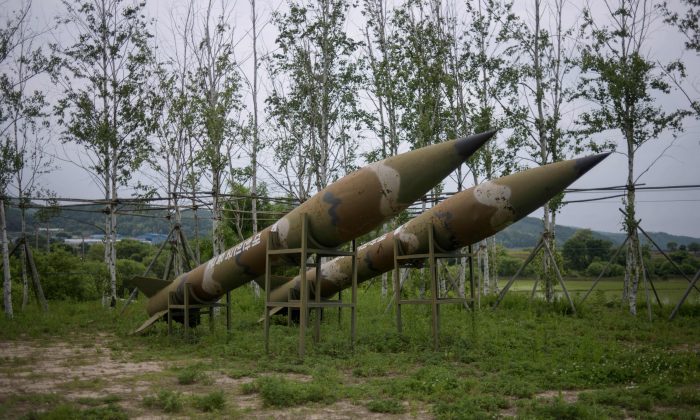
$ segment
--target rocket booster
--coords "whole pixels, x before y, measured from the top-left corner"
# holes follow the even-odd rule
[[[184,299],[185,282],[190,284],[195,298],[204,301],[214,301],[227,292],[263,275],[265,271],[267,241],[277,237],[276,247],[291,248],[301,246],[302,214],[308,214],[310,235],[323,247],[333,248],[368,232],[405,209],[446,177],[484,144],[496,131],[490,131],[464,138],[427,146],[373,163],[350,174],[333,183],[287,214],[271,226],[192,270],[180,276],[166,286],[153,285],[157,280],[140,279],[133,282],[150,298],[147,307],[149,315],[157,314],[167,309],[169,293],[175,291],[175,299],[181,303]]]
[[[607,153],[549,164],[492,180],[461,192],[447,199],[396,229],[358,248],[356,259],[359,283],[394,269],[394,247],[396,238],[404,254],[428,253],[428,230],[432,224],[434,231],[434,239],[443,250],[452,251],[489,237],[529,214],[559,193],[606,157]],[[322,280],[321,289],[322,297],[330,297],[342,290],[351,286],[352,257],[338,257],[322,265]],[[271,292],[270,302],[286,302],[290,294],[299,296],[301,276],[297,276]],[[316,281],[316,269],[310,269],[306,275],[307,281]]]

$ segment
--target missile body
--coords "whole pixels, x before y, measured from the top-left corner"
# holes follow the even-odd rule
[[[516,221],[526,216],[562,191],[609,154],[600,154],[579,159],[557,162],[486,182],[452,196],[396,229],[358,248],[356,257],[359,283],[394,269],[394,247],[396,238],[404,254],[428,253],[428,229],[432,224],[434,231],[434,239],[443,250],[452,251],[491,236]],[[351,287],[352,257],[338,257],[322,265],[321,297],[331,297],[342,289]],[[300,275],[271,292],[270,302],[283,302],[288,300],[289,295],[300,296]],[[307,281],[316,281],[316,269],[310,269],[306,275]]]
[[[174,291],[176,303],[183,303],[185,283],[189,284],[196,299],[213,302],[229,291],[263,275],[265,271],[266,248],[269,240],[276,239],[275,247],[292,248],[301,246],[302,215],[307,213],[311,235],[321,247],[334,248],[369,231],[405,209],[437,184],[459,166],[493,135],[494,131],[424,147],[371,164],[352,173],[333,183],[287,214],[268,228],[177,278],[159,291],[157,285],[133,282],[150,297],[147,307],[148,314],[155,316],[167,309],[169,293]]]

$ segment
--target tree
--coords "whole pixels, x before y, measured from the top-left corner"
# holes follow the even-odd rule
[[[595,261],[599,261],[604,263],[608,261],[611,254],[612,242],[607,240],[594,237],[592,231],[588,229],[581,229],[576,231],[574,235],[565,242],[562,248],[562,254],[567,267],[570,269],[581,271],[586,270],[591,263]]]
[[[210,0],[190,40],[192,52],[195,60],[195,69],[190,78],[194,115],[199,144],[197,160],[206,170],[211,185],[212,197],[212,243],[214,255],[218,255],[225,250],[221,193],[227,182],[229,164],[235,139],[240,136],[240,127],[236,118],[242,107],[240,99],[240,77],[234,55],[233,28],[228,24],[232,10],[222,4],[222,9],[216,16],[213,0]]]
[[[671,10],[665,1],[659,5],[665,19],[665,22],[677,27],[677,28],[686,38],[685,45],[686,49],[700,53],[700,34],[698,30],[700,27],[700,0],[682,0],[681,2],[686,6],[685,13],[680,13],[676,10]],[[695,88],[696,95],[693,99],[675,76],[669,72],[667,74],[684,94],[697,118],[700,118],[700,100],[697,95],[697,88]],[[682,65],[676,64],[684,74]]]
[[[47,170],[50,163],[43,152],[47,142],[41,131],[48,125],[46,111],[47,103],[42,92],[29,90],[29,84],[32,80],[49,71],[54,63],[51,59],[47,58],[34,42],[41,34],[29,28],[27,20],[33,4],[28,0],[9,16],[4,29],[0,29],[0,60],[3,70],[0,74],[0,228],[2,232],[2,245],[4,276],[4,297],[5,311],[8,317],[12,317],[11,284],[5,214],[5,198],[12,192],[21,210],[20,226],[22,237],[26,234],[26,223],[25,208],[28,203],[28,199],[36,190],[37,177]],[[21,275],[23,282],[22,308],[26,305],[28,298],[28,285],[25,260],[26,256],[22,253]]]
[[[314,0],[298,3],[290,2],[288,13],[274,13],[273,20],[280,31],[276,41],[278,47],[272,55],[270,64],[273,81],[273,91],[267,99],[268,112],[274,122],[275,137],[273,141],[276,162],[286,178],[286,183],[278,183],[287,193],[303,201],[310,197],[312,188],[319,191],[331,182],[354,169],[356,142],[359,131],[367,119],[366,114],[361,110],[357,94],[362,85],[361,63],[353,56],[360,45],[345,32],[346,20],[351,4],[345,0]]]
[[[519,32],[521,22],[513,12],[513,2],[500,0],[481,0],[466,3],[466,22],[457,21],[459,7],[453,5],[450,20],[452,39],[452,45],[449,63],[453,89],[447,91],[453,123],[459,133],[479,132],[487,130],[518,126],[520,112],[518,89],[519,75],[515,60],[517,56],[515,37]],[[508,173],[515,167],[516,156],[521,140],[521,133],[515,131],[500,145],[495,141],[488,142],[467,161],[469,171],[464,174],[459,170],[458,188],[462,187],[465,180],[461,177],[471,174],[474,184]],[[495,238],[481,242],[477,252],[477,270],[483,278],[483,291],[487,293],[497,290],[496,249]]]
[[[693,50],[700,53],[700,0],[684,0],[680,1],[687,7],[684,14],[680,14],[676,11],[670,10],[665,2],[660,5],[664,13],[666,22],[676,26],[681,33],[686,37],[685,45],[686,49]]]
[[[616,2],[605,0],[605,10],[610,11],[611,25],[599,25],[590,8],[584,9],[582,32],[588,42],[583,45],[579,64],[582,74],[574,98],[582,98],[592,102],[593,108],[580,114],[577,121],[581,128],[579,133],[586,136],[611,130],[618,131],[624,141],[617,151],[627,156],[627,191],[623,202],[625,209],[624,227],[630,237],[627,249],[625,284],[623,297],[629,299],[630,312],[636,315],[636,298],[638,283],[641,274],[640,245],[637,233],[635,205],[635,184],[648,169],[635,175],[635,155],[638,149],[648,142],[654,140],[664,133],[675,135],[682,130],[682,120],[688,113],[682,110],[665,111],[658,103],[658,96],[670,94],[671,90],[667,75],[656,63],[645,57],[645,41],[652,22],[653,12],[651,3],[641,0],[620,0]]]
[[[179,29],[173,32],[174,46],[164,63],[155,63],[154,73],[157,78],[157,84],[151,92],[154,115],[158,118],[155,128],[156,141],[154,145],[155,159],[149,159],[150,166],[160,175],[157,179],[159,189],[164,193],[168,200],[169,218],[171,229],[182,224],[182,199],[188,186],[194,192],[198,183],[193,166],[193,150],[195,123],[192,92],[189,85],[191,74],[191,52],[189,42],[193,27],[193,11],[191,3],[180,20],[173,19],[173,27]],[[184,263],[181,253],[177,252],[173,257],[174,273],[176,277],[184,271]],[[177,249],[182,249],[185,245],[180,243],[180,235],[174,235]],[[192,193],[192,200],[196,199]]]
[[[666,249],[671,252],[673,252],[677,250],[678,249],[678,245],[676,242],[670,241],[672,242],[668,242],[667,245]]]
[[[520,29],[523,33],[519,37],[519,48],[523,58],[520,69],[520,78],[521,96],[525,101],[527,112],[520,115],[513,115],[519,124],[517,129],[522,131],[523,149],[527,154],[529,160],[540,166],[566,159],[570,138],[566,135],[562,125],[566,78],[573,66],[571,58],[576,44],[568,41],[574,33],[574,27],[564,28],[563,17],[565,0],[552,0],[548,2],[534,0],[530,21],[524,23]],[[545,239],[552,250],[556,249],[555,231],[557,211],[561,208],[561,194],[551,200],[543,206],[543,231]],[[549,257],[542,258],[545,295],[548,302],[554,298],[554,274]]]
[[[119,197],[118,189],[129,182],[134,171],[139,168],[151,149],[148,136],[153,130],[153,122],[148,101],[149,71],[153,56],[148,44],[149,37],[148,24],[143,14],[144,3],[125,4],[123,0],[82,0],[74,4],[64,0],[68,16],[62,23],[71,25],[78,34],[74,44],[62,50],[55,46],[56,53],[62,57],[63,74],[56,79],[65,90],[56,107],[59,124],[63,126],[63,141],[75,143],[86,151],[87,162],[79,162],[104,192],[106,207],[106,238],[105,257],[110,273],[110,293],[112,305],[116,304],[116,244],[117,227],[116,208]]]

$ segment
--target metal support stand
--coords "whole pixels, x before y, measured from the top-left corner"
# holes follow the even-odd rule
[[[700,270],[698,270],[693,279],[685,291],[682,297],[674,308],[672,312],[669,317],[669,320],[673,320],[677,314],[680,308],[685,301],[694,287],[697,289],[696,284],[700,276]]]
[[[167,319],[168,325],[168,335],[172,334],[173,313],[176,311],[183,311],[183,321],[184,335],[185,339],[189,339],[189,331],[190,327],[189,323],[191,310],[199,310],[199,314],[208,314],[210,331],[214,331],[214,319],[215,307],[226,307],[226,321],[227,337],[230,333],[231,329],[231,305],[230,292],[226,292],[226,303],[212,302],[203,302],[196,298],[191,289],[192,285],[184,282],[184,304],[176,304],[176,292],[170,292],[168,299]],[[191,303],[191,299],[194,299],[195,303]]]
[[[170,253],[167,260],[164,272],[163,280],[167,280],[170,274],[171,268],[175,261],[174,255],[178,253],[184,255],[185,270],[192,270],[192,263],[197,261],[188,243],[180,224],[174,224],[164,242],[162,243],[142,276],[147,277],[165,247],[170,243]],[[119,314],[122,315],[126,309],[138,295],[138,288],[134,287]]]
[[[313,334],[315,343],[320,340],[320,322],[322,309],[334,307],[341,309],[347,306],[351,311],[351,346],[354,346],[356,325],[357,281],[356,246],[355,240],[351,241],[351,251],[325,248],[321,246],[313,238],[309,230],[308,215],[304,214],[302,218],[301,247],[297,248],[275,249],[276,238],[271,234],[267,242],[265,280],[265,311],[264,322],[265,352],[269,352],[270,311],[275,308],[280,307],[288,308],[288,325],[291,324],[290,312],[292,308],[298,308],[300,312],[298,353],[300,358],[304,358],[305,350],[306,330],[308,326],[309,310],[316,309],[316,315]],[[344,303],[340,292],[338,300],[321,300],[321,287],[322,281],[321,258],[326,256],[350,256],[352,260],[352,280],[351,303]],[[298,255],[301,290],[299,300],[290,299],[286,302],[278,302],[270,301],[272,270],[274,256]],[[312,254],[316,258],[316,277],[312,284],[314,295],[313,301],[310,301],[310,283],[307,277],[307,269],[315,264],[308,264],[307,260]]]
[[[695,280],[691,280],[676,263],[661,248],[641,226],[641,219],[635,222],[637,231],[643,235],[689,283],[688,289],[688,293],[693,289],[700,291],[696,285],[697,275]],[[585,300],[597,285],[603,275],[629,240],[631,236],[628,234],[624,241],[616,251],[612,258],[608,262],[603,270],[591,287],[584,296],[581,302]],[[648,282],[653,292],[658,305],[662,308],[662,304],[654,284],[648,274],[644,264],[640,248],[638,257],[642,266],[642,272],[644,284],[646,289]],[[649,302],[651,300],[647,298],[647,308],[651,320],[651,310]],[[675,308],[671,315],[671,320],[675,315]],[[627,213],[620,209],[619,209],[626,217]]]
[[[569,294],[564,281],[553,253],[547,241],[547,235],[544,231],[537,244],[524,262],[502,290],[499,294],[492,308],[496,309],[511,287],[518,276],[536,256],[540,250],[544,249],[546,253],[546,257],[548,256],[566,298],[569,303],[573,313],[576,314],[576,308]],[[538,282],[536,280],[531,294],[531,299],[534,295]]]
[[[428,241],[429,249],[427,254],[403,254],[401,244],[397,238],[394,239],[394,298],[396,305],[396,322],[398,333],[402,332],[401,306],[413,304],[430,304],[432,309],[431,317],[434,348],[438,350],[439,346],[440,312],[440,304],[463,304],[467,309],[471,303],[473,309],[474,280],[470,269],[470,286],[472,295],[469,299],[464,296],[453,298],[439,297],[438,259],[460,258],[466,256],[470,261],[471,270],[472,253],[466,254],[458,252],[446,252],[435,242],[433,225],[431,223],[428,227]],[[400,268],[405,267],[415,268],[421,265],[425,259],[428,259],[431,295],[429,299],[401,299],[402,284],[400,280]]]

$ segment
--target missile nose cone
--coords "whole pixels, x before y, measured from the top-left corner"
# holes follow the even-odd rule
[[[581,176],[587,172],[611,154],[613,152],[607,152],[576,159],[575,160],[575,169],[577,172],[578,176]]]
[[[460,156],[464,157],[465,159],[472,155],[477,150],[487,141],[494,136],[497,130],[493,129],[491,130],[473,135],[456,140],[455,146]]]

